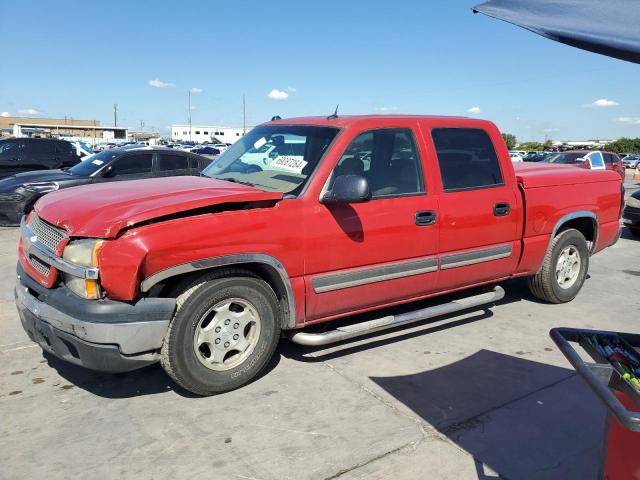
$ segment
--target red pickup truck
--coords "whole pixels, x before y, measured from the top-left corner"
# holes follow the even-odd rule
[[[101,371],[129,371],[158,361],[179,386],[203,396],[236,388],[254,379],[270,360],[282,335],[305,345],[320,345],[497,300],[505,293],[500,289],[412,312],[316,332],[304,331],[309,325],[515,277],[528,277],[533,295],[555,304],[575,298],[586,278],[590,256],[617,241],[624,189],[617,173],[546,164],[513,165],[497,127],[486,120],[429,116],[332,116],[273,120],[248,132],[197,177],[166,178],[83,186],[47,194],[22,221],[16,299],[21,321],[29,336],[45,350],[74,364]]]

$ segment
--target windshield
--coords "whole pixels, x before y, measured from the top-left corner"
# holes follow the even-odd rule
[[[231,146],[202,172],[203,176],[247,184],[268,191],[273,191],[296,195],[300,192],[338,132],[337,128],[329,127],[285,125],[270,125],[255,128]]]
[[[90,176],[98,170],[105,164],[109,162],[120,153],[113,150],[106,150],[99,153],[88,156],[82,161],[68,170],[71,174],[81,176]]]
[[[580,153],[561,153],[553,155],[544,160],[549,163],[566,164],[573,164],[578,163],[577,160],[578,158],[582,158],[584,155]]]

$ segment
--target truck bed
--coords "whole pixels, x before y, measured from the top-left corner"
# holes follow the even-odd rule
[[[577,167],[573,165],[565,165],[545,163],[513,163],[514,169],[517,180],[525,189],[564,185],[582,184],[595,182],[612,181],[620,183],[620,177],[615,171],[591,170]]]

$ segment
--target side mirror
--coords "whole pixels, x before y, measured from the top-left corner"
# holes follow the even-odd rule
[[[341,175],[336,177],[333,183],[332,189],[325,194],[322,199],[322,204],[360,203],[366,202],[371,199],[371,191],[367,179],[362,176],[350,174],[348,175]]]
[[[104,178],[111,178],[113,175],[113,167],[110,165],[109,165],[102,171],[101,176]]]

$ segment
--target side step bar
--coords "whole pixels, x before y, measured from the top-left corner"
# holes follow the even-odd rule
[[[487,304],[501,300],[505,295],[505,290],[497,285],[491,292],[469,297],[403,314],[386,316],[381,318],[345,326],[329,331],[317,333],[311,333],[293,330],[288,333],[289,339],[295,343],[308,346],[320,346],[341,341],[368,334],[393,328],[427,319],[460,311]]]

